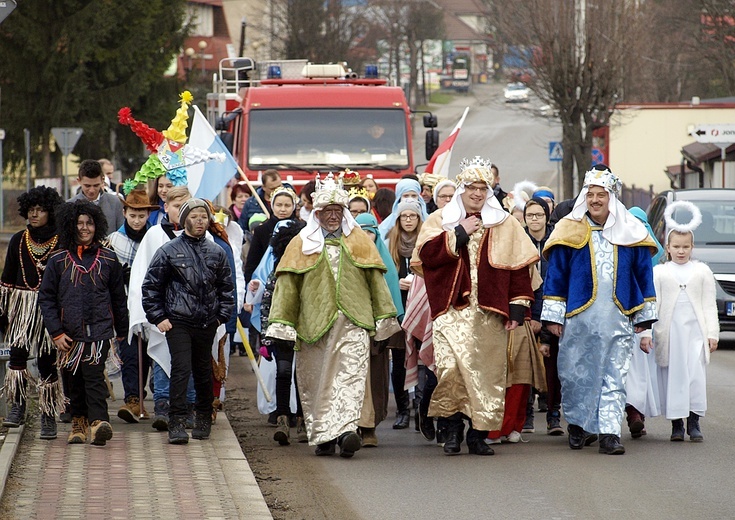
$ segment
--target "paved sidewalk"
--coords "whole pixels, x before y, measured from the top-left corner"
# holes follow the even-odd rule
[[[68,445],[66,441],[71,424],[59,424],[59,437],[51,442],[38,439],[38,428],[26,428],[9,477],[15,485],[12,490],[6,489],[5,505],[12,506],[11,510],[4,509],[0,515],[4,519],[126,519],[130,518],[193,519],[273,519],[235,435],[224,413],[220,413],[208,441],[190,440],[188,445],[168,445],[166,432],[153,431],[150,420],[128,425],[116,417],[111,419],[114,435],[104,448],[87,445]],[[0,449],[0,465],[14,459],[10,451],[15,444],[9,437]],[[18,434],[13,432],[12,440],[16,442]],[[117,407],[110,405],[110,412],[114,413]],[[149,410],[153,409],[153,402],[147,404]]]

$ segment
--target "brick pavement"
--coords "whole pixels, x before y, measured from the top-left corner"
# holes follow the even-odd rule
[[[66,440],[71,424],[59,424],[59,437],[52,441],[39,440],[37,427],[26,428],[20,452],[16,457],[9,477],[14,483],[13,490],[14,500],[4,500],[13,510],[4,510],[0,516],[4,519],[142,519],[149,518],[172,519],[268,519],[272,518],[225,414],[220,413],[208,441],[190,440],[188,445],[168,445],[167,434],[152,429],[150,420],[128,425],[114,416],[111,421],[114,435],[105,447],[86,445],[67,445]]]

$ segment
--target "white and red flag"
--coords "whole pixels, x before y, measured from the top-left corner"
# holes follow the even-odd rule
[[[449,178],[452,149],[464,121],[469,110],[467,106],[459,121],[450,134],[438,147],[425,169],[425,173],[431,173]]]

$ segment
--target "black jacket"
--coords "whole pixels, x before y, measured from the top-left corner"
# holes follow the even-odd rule
[[[189,322],[193,326],[207,327],[215,322],[226,323],[234,311],[234,305],[232,273],[226,253],[221,247],[205,237],[195,238],[184,233],[160,247],[153,257],[142,286],[143,299],[142,303],[148,322],[157,325],[166,319],[176,319]]]
[[[39,304],[44,320],[45,325],[52,338],[58,337],[61,333],[65,333],[75,341],[92,342],[127,336],[129,321],[126,296],[123,279],[123,269],[114,252],[98,244],[94,244],[83,250],[80,258],[77,250],[58,250],[48,261],[39,292]]]

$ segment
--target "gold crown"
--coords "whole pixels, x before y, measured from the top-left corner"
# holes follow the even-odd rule
[[[344,186],[355,186],[359,185],[361,181],[361,177],[359,172],[353,171],[347,168],[345,170],[339,173],[339,177],[340,177]]]
[[[598,170],[594,169],[585,173],[584,182],[584,188],[593,185],[602,187],[614,195],[619,196],[622,189],[622,183],[619,178],[612,173],[609,169],[603,170]]]
[[[322,182],[318,173],[316,179],[316,188],[313,197],[313,203],[314,209],[322,209],[331,204],[337,204],[346,208],[348,206],[349,196],[347,192],[343,188],[341,175],[335,179],[334,174],[330,172]]]
[[[470,160],[464,158],[459,164],[461,172],[456,179],[458,184],[470,184],[474,182],[482,182],[492,186],[494,179],[494,175],[491,169],[492,162],[479,156],[476,156]]]
[[[351,200],[354,198],[363,198],[369,201],[370,199],[370,195],[365,188],[352,187],[348,192],[349,198]]]

